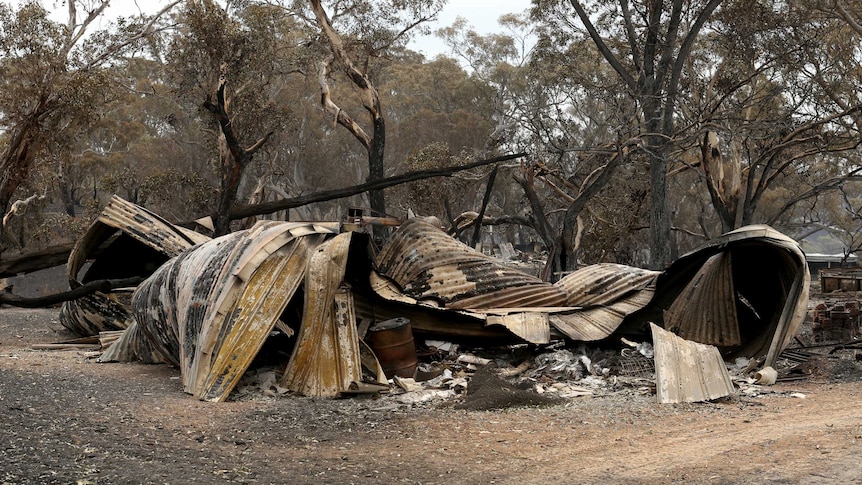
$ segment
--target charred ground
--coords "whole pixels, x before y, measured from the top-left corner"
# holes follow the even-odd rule
[[[846,364],[834,374],[824,367],[809,380],[778,384],[757,397],[736,397],[711,404],[656,405],[654,396],[632,388],[597,397],[575,398],[536,407],[518,407],[493,411],[457,410],[455,403],[400,406],[385,400],[357,399],[339,400],[260,396],[218,404],[199,402],[182,392],[178,371],[171,367],[128,364],[95,364],[84,352],[31,350],[31,344],[55,342],[72,336],[58,324],[56,310],[1,309],[0,320],[0,483],[477,483],[625,482],[630,483],[846,483],[862,480],[857,458],[862,450],[862,413],[857,405],[862,395],[858,364]]]

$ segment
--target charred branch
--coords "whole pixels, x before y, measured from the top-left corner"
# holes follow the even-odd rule
[[[459,166],[444,167],[411,172],[368,182],[350,187],[319,192],[295,198],[278,200],[249,206],[240,207],[231,211],[230,216],[231,220],[266,214],[282,210],[304,206],[313,203],[328,201],[348,197],[372,190],[377,190],[401,184],[429,178],[449,176],[459,172],[483,166],[507,161],[524,157],[527,153],[516,153],[478,161]]]
[[[141,277],[133,277],[129,278],[112,280],[98,280],[89,282],[79,287],[65,292],[34,298],[26,298],[15,295],[8,292],[0,293],[0,305],[4,304],[7,305],[25,308],[38,308],[45,307],[79,298],[99,292],[108,292],[116,288],[134,287],[145,279]]]

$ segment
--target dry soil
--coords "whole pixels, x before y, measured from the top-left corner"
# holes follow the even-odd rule
[[[711,404],[658,405],[654,396],[633,390],[600,397],[575,398],[546,407],[511,408],[498,411],[467,411],[448,405],[393,406],[385,400],[357,399],[333,400],[280,396],[221,403],[200,403],[182,392],[178,371],[172,367],[125,364],[98,364],[80,350],[50,351],[32,350],[30,345],[72,338],[58,323],[56,310],[1,309],[0,314],[0,483],[429,483],[500,483],[504,484],[589,483],[862,483],[862,409],[862,381],[833,382],[827,377],[776,386],[758,397],[735,397]]]

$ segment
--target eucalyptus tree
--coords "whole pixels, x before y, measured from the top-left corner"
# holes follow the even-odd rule
[[[697,152],[691,159],[724,231],[759,222],[791,227],[799,222],[797,207],[801,202],[815,202],[820,194],[837,189],[859,175],[860,121],[862,117],[862,91],[858,89],[862,67],[858,49],[860,36],[839,17],[825,16],[808,5],[789,6],[769,1],[745,2],[727,2],[715,16],[711,31],[689,63],[688,96],[681,102],[680,117],[691,126],[699,126],[700,140],[691,142]]]
[[[545,26],[542,33],[546,46],[557,45],[570,50],[572,45],[580,45],[583,50],[593,45],[602,58],[614,71],[620,83],[614,85],[633,100],[635,108],[630,111],[632,132],[641,140],[637,147],[649,156],[650,208],[650,266],[659,269],[667,264],[671,256],[671,221],[667,191],[667,175],[676,127],[676,114],[684,68],[699,35],[722,0],[694,1],[676,0],[620,1],[539,0],[534,4],[533,19]],[[579,69],[583,66],[569,65],[569,69]]]
[[[67,22],[63,24],[51,20],[49,13],[39,2],[27,1],[15,10],[7,3],[0,4],[0,69],[3,73],[0,90],[0,209],[5,213],[17,191],[28,179],[35,164],[48,156],[68,149],[67,142],[83,131],[85,126],[100,116],[100,109],[111,95],[113,78],[112,67],[125,56],[139,54],[149,38],[162,30],[166,26],[161,20],[178,2],[170,3],[154,15],[118,20],[98,29],[98,20],[110,2],[106,0],[87,2],[71,0],[66,3]]]
[[[336,0],[325,5],[319,0],[282,2],[282,6],[318,30],[319,36],[315,43],[308,46],[314,53],[314,63],[318,77],[321,106],[334,125],[342,126],[364,147],[368,161],[369,181],[382,179],[385,173],[386,117],[374,77],[375,71],[386,58],[404,47],[413,34],[422,30],[427,22],[435,19],[443,4],[443,0],[374,1]],[[356,114],[352,116],[343,101],[333,96],[332,82],[333,68],[355,88],[355,95],[367,117],[367,124],[360,123]],[[383,190],[375,190],[370,193],[371,209],[382,214],[387,212]]]
[[[226,2],[222,5],[214,0],[188,0],[184,4],[179,17],[180,26],[169,47],[167,59],[177,94],[182,98],[193,101],[198,108],[197,118],[210,125],[216,134],[214,141],[220,184],[218,205],[215,212],[214,233],[219,236],[230,231],[230,211],[236,203],[248,167],[256,155],[263,150],[275,132],[285,130],[291,122],[292,107],[279,101],[281,94],[292,89],[292,77],[297,75],[295,51],[303,39],[292,18],[279,8],[256,2]]]

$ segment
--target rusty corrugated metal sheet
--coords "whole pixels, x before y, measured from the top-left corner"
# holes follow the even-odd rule
[[[673,307],[675,311],[687,306],[711,309],[708,313],[717,318],[721,313],[731,318],[726,305],[735,304],[740,336],[740,344],[724,346],[720,349],[727,359],[738,356],[753,357],[766,356],[765,366],[773,365],[778,355],[787,345],[802,324],[806,314],[810,277],[804,254],[795,241],[764,224],[744,227],[721,236],[702,247],[683,256],[673,263],[658,279],[656,294],[648,310],[658,310],[655,317],[662,318],[660,313]],[[732,290],[728,285],[714,286],[715,292],[685,292],[686,288],[704,271],[704,266],[712,266],[711,270],[719,273],[727,270],[728,264],[732,273]],[[702,328],[716,323],[702,319],[688,330],[693,337],[714,334],[714,330]],[[722,253],[730,254],[729,262],[716,265],[708,262],[714,256]],[[708,278],[722,280],[721,275]],[[691,302],[676,302],[680,298]]]
[[[671,306],[664,313],[665,328],[685,339],[711,345],[724,346],[737,346],[741,344],[736,301],[734,287],[730,252],[721,252],[709,258]],[[724,298],[716,298],[717,295],[731,295]]]
[[[176,226],[149,210],[134,204],[114,195],[99,216],[98,221],[106,225],[120,230],[150,247],[171,257],[175,256],[192,246],[210,240],[208,236]]]
[[[537,278],[507,266],[497,259],[483,254],[446,235],[443,231],[419,219],[411,219],[402,225],[388,240],[376,258],[376,266],[379,272],[392,279],[399,287],[401,292],[417,300],[433,300],[447,308],[472,309],[518,307],[552,307],[565,306],[566,296],[564,291]]]
[[[353,299],[349,291],[339,289],[343,283],[351,234],[347,231],[319,246],[312,256],[306,274],[305,285],[306,289],[303,316],[295,347],[282,379],[281,385],[303,395],[333,397],[342,391],[347,391],[351,382],[361,382],[361,364]]]
[[[549,317],[551,325],[572,340],[588,342],[605,339],[617,330],[626,317],[647,306],[652,300],[654,293],[654,287],[647,287],[638,291],[634,291],[624,295],[604,306],[588,307],[576,311],[552,313]]]
[[[194,245],[210,239],[206,236],[171,224],[159,216],[145,209],[114,195],[98,218],[78,241],[70,254],[66,269],[72,289],[85,282],[95,279],[132,276],[131,272],[138,276],[149,276],[157,265]],[[81,335],[95,335],[102,331],[126,329],[134,320],[123,291],[116,291],[110,294],[98,293],[64,303],[60,313],[60,321],[64,326]],[[99,248],[110,241],[103,254],[113,255],[110,248],[115,245],[124,248],[115,252],[128,252],[134,241],[147,247],[149,251],[137,251],[138,256],[153,259],[150,265],[124,255],[127,265],[114,261],[100,265],[97,261],[84,276],[79,275],[85,263],[92,258]]]
[[[643,269],[619,264],[607,263],[601,263],[584,267],[566,276],[557,282],[555,286],[566,291],[567,295],[567,306],[587,307],[607,305],[630,293],[649,289],[655,287],[655,282],[660,272]]]
[[[460,310],[467,315],[485,320],[486,325],[501,325],[523,340],[534,343],[548,343],[551,325],[570,338],[581,341],[591,341],[604,339],[617,328],[625,317],[646,305],[653,295],[658,272],[614,264],[599,264],[584,268],[551,285],[505,265],[500,261],[477,252],[422,221],[413,220],[396,232],[377,257],[377,268],[390,279],[385,282],[375,281],[372,274],[372,288],[383,298],[412,305],[423,305]],[[454,329],[441,327],[436,330],[447,333]],[[421,322],[416,328],[423,329]]]
[[[100,363],[111,362],[130,362],[139,361],[149,364],[176,364],[171,358],[153,347],[148,339],[142,337],[140,333],[140,328],[134,320],[121,334],[117,340],[106,349],[98,359]]]
[[[661,328],[654,324],[650,324],[653,339],[656,374],[656,389],[658,401],[663,403],[695,402],[712,400],[733,394],[735,390],[722,356],[716,347],[683,339]]]
[[[602,263],[585,267],[568,275],[554,285],[567,291],[567,305],[580,307],[577,311],[557,312],[550,315],[550,324],[571,339],[578,341],[596,341],[606,338],[617,329],[627,316],[645,307],[651,300],[655,291],[655,284],[659,272],[612,263]]]
[[[376,295],[386,301],[376,305],[364,298],[357,298],[359,315],[376,320],[382,320],[403,316],[411,320],[411,324],[416,331],[464,339],[485,339],[499,342],[509,340],[514,336],[531,343],[542,344],[550,342],[550,328],[547,316],[548,312],[561,310],[557,307],[545,308],[510,308],[452,309],[440,308],[435,300],[419,301],[401,292],[395,282],[372,271],[370,276],[371,286]]]
[[[164,265],[138,287],[132,302],[138,326],[137,332],[146,342],[126,342],[127,347],[151,347],[179,365],[183,377],[184,389],[200,399],[223,402],[260,349],[304,277],[308,260],[322,240],[336,231],[337,225],[269,222],[261,222],[251,229],[230,234],[194,247]]]

